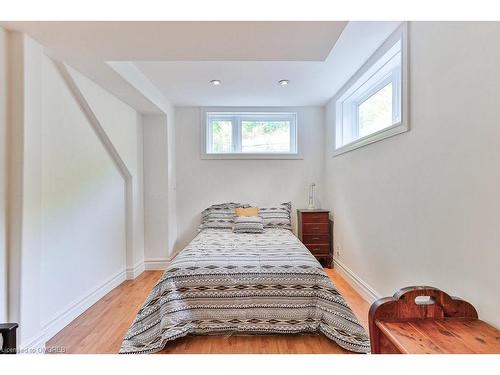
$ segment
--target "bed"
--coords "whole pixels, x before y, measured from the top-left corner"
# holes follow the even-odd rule
[[[258,234],[240,233],[222,229],[204,229],[173,260],[149,295],[124,338],[120,351],[124,354],[157,352],[162,350],[168,342],[187,335],[228,334],[282,334],[321,333],[349,351],[365,353],[370,351],[369,337],[345,301],[326,274],[319,263],[291,231],[286,229],[269,228]]]

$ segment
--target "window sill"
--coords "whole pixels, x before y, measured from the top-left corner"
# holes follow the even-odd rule
[[[369,135],[352,142],[334,150],[333,157],[343,154],[368,145],[382,140],[405,132],[409,131],[409,127],[408,124],[403,123],[399,123],[375,133]]]
[[[248,153],[235,153],[213,154],[209,154],[205,153],[201,155],[201,159],[210,160],[265,160],[298,160],[303,159],[302,155],[296,153],[274,154],[260,154],[256,153],[252,154]]]

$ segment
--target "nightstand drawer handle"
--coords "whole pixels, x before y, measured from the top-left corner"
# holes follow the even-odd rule
[[[318,237],[314,237],[311,239],[316,240],[320,240],[320,238]]]
[[[313,251],[319,251],[321,249],[317,248],[314,248]]]

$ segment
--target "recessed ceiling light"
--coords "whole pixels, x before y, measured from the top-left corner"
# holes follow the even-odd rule
[[[282,86],[285,86],[289,84],[289,80],[284,79],[277,82]]]
[[[221,81],[216,79],[217,80],[211,80],[210,83],[215,86],[217,86],[221,84]]]

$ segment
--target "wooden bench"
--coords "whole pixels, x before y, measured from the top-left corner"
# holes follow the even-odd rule
[[[441,354],[466,353],[473,354],[500,353],[500,331],[479,319],[475,308],[469,303],[456,297],[452,297],[437,288],[424,286],[404,288],[395,293],[393,297],[379,299],[371,307],[369,313],[369,324],[372,354],[391,353],[416,354]]]

